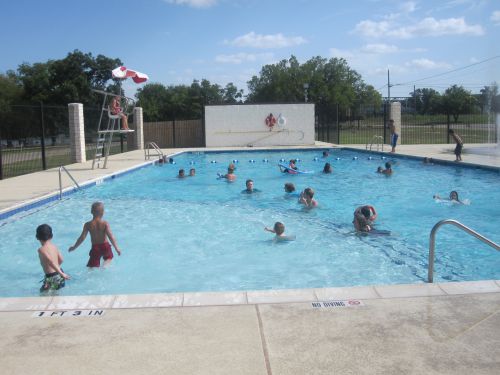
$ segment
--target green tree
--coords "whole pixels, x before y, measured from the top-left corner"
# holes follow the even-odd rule
[[[238,90],[238,88],[231,82],[226,85],[226,86],[223,90],[223,99],[224,103],[233,104],[242,102],[243,94],[243,90]]]
[[[442,97],[442,107],[445,113],[453,116],[455,124],[457,123],[460,114],[464,114],[475,113],[477,110],[477,102],[475,97],[467,90],[461,86],[453,85],[446,90]]]
[[[381,95],[371,86],[365,84],[359,73],[349,67],[346,60],[342,58],[333,58],[328,60],[318,56],[312,58],[301,65],[294,55],[289,60],[283,60],[275,64],[265,65],[261,70],[259,76],[253,76],[248,83],[249,93],[246,100],[251,103],[262,102],[301,102],[305,101],[306,89],[309,101],[316,103],[317,107],[321,109],[334,108],[338,105],[344,110],[355,105],[375,105],[381,103]],[[308,88],[303,88],[306,83]]]
[[[0,131],[2,139],[9,139],[18,138],[26,129],[26,121],[22,122],[20,112],[12,109],[11,105],[20,103],[23,93],[23,89],[17,78],[16,74],[12,71],[9,71],[5,74],[0,74]]]
[[[91,53],[86,53],[76,50],[59,60],[49,60],[45,63],[23,64],[19,65],[16,77],[23,89],[21,99],[25,103],[38,104],[42,102],[47,105],[55,105],[64,106],[72,102],[79,102],[87,106],[97,106],[101,104],[102,97],[94,94],[91,89],[107,90],[119,93],[120,84],[111,80],[111,70],[121,65],[121,61],[101,55],[94,58]],[[46,127],[47,135],[55,135],[63,131],[67,131],[67,112],[60,110],[46,111],[44,116]]]
[[[136,98],[138,99],[137,105],[143,108],[144,118],[145,121],[160,121],[165,119],[166,113],[164,113],[164,105],[168,100],[168,94],[167,89],[164,85],[157,83],[149,83],[140,88],[139,88],[136,94]]]
[[[478,98],[481,108],[482,112],[489,112],[500,113],[500,99],[497,82],[496,82],[491,85],[487,86],[480,90],[480,94]]]
[[[95,59],[91,53],[86,53],[76,50],[67,55],[64,59],[56,60],[49,60],[45,63],[21,64],[18,68],[18,77],[24,89],[24,100],[37,103],[41,101],[52,104],[66,105],[71,102],[79,102],[85,104],[98,104],[99,100],[92,93],[92,89],[106,90],[117,86],[116,82],[111,81],[111,70],[121,65],[121,60],[98,55]]]
[[[138,105],[144,108],[144,116],[146,121],[160,121],[176,119],[198,119],[202,117],[203,106],[209,104],[231,104],[241,102],[242,92],[234,84],[230,83],[224,88],[207,80],[202,78],[201,82],[195,79],[190,86],[182,85],[170,86],[166,87],[162,84],[154,83],[147,84],[137,92]]]
[[[441,105],[441,94],[437,91],[431,88],[422,88],[410,93],[412,100],[416,105],[416,112],[419,114],[435,114],[439,112]]]
[[[10,105],[20,101],[23,94],[23,88],[13,71],[9,71],[5,74],[0,74],[0,112],[5,112],[10,110]]]

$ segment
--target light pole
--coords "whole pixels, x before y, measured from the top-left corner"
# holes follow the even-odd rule
[[[308,83],[305,83],[303,84],[304,92],[305,101],[307,104],[308,100],[308,91],[309,85]]]

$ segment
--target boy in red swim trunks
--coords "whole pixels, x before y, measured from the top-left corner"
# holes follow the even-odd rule
[[[111,231],[109,223],[101,219],[103,218],[104,212],[104,206],[102,202],[96,202],[92,204],[91,211],[93,218],[92,220],[85,223],[81,234],[74,245],[69,248],[69,252],[74,251],[85,239],[90,231],[92,247],[89,254],[90,258],[86,267],[99,267],[101,256],[104,260],[103,266],[109,265],[113,257],[113,253],[110,245],[105,238],[108,238],[119,256],[121,252],[117,245],[114,237]]]

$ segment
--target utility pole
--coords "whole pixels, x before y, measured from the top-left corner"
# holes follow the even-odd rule
[[[415,84],[413,88],[414,100],[414,104],[415,116],[417,113],[417,102],[416,93]]]
[[[390,81],[390,73],[388,68],[387,75],[387,80],[388,84],[387,82],[388,90],[388,103],[390,103],[390,86],[391,88]]]

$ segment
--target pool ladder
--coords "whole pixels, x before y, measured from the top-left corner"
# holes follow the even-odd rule
[[[379,151],[379,147],[381,147],[381,151],[383,151],[384,145],[383,137],[379,135],[374,135],[371,140],[371,142],[367,142],[366,147],[367,150],[372,151],[373,144],[376,143],[377,148],[376,151]]]
[[[157,156],[162,159],[164,158],[164,154],[163,153],[159,147],[155,142],[149,142],[145,148],[144,150],[145,156],[145,160],[150,160],[148,159],[152,156]],[[152,149],[153,150],[157,152],[155,154],[151,154]]]
[[[58,171],[59,177],[59,199],[62,200],[62,171],[64,171],[70,178],[79,190],[80,188],[80,186],[70,173],[64,166],[60,166]]]
[[[455,220],[451,219],[442,220],[435,224],[431,231],[430,236],[429,252],[428,267],[428,282],[433,283],[434,260],[435,248],[435,239],[437,231],[442,225],[449,224],[453,225],[461,229],[480,240],[486,244],[492,247],[498,251],[500,251],[500,245],[492,241],[459,222]]]

